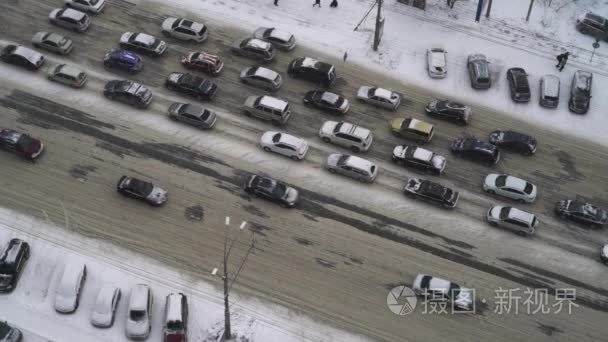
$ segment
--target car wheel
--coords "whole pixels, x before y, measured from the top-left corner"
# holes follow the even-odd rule
[[[288,205],[285,203],[280,203],[280,206],[283,208],[288,208]]]
[[[327,143],[330,143],[331,142],[330,138],[326,137],[323,137],[322,140],[323,141]]]
[[[327,170],[331,173],[335,174],[336,172],[336,170],[332,168],[330,168]]]
[[[296,75],[292,73],[288,73],[288,76],[291,78],[295,78],[296,76]]]
[[[173,121],[178,121],[177,117],[172,115],[170,115],[169,118]]]
[[[250,117],[252,116],[252,113],[248,111],[246,111],[244,112],[245,116]]]
[[[169,32],[163,30],[162,33],[164,36],[169,37],[170,37],[170,36]]]
[[[494,195],[495,193],[495,191],[490,189],[489,189],[485,191],[489,194],[490,194]]]
[[[517,201],[520,203],[524,204],[525,203],[527,202],[523,199],[518,199]]]
[[[299,159],[298,157],[294,155],[290,157],[292,160],[296,161],[300,161],[300,157]]]
[[[521,155],[528,156],[532,154],[530,150],[525,150],[520,153],[523,154]]]
[[[497,223],[493,221],[489,221],[489,224],[494,227],[498,226],[498,224]]]
[[[400,133],[398,132],[392,131],[393,136],[398,137],[398,138],[401,137]]]
[[[106,97],[111,100],[114,100],[115,98],[116,97],[112,94],[106,94]]]
[[[280,122],[276,120],[273,120],[271,121],[274,126],[280,126],[281,124]]]
[[[271,149],[268,147],[263,147],[263,150],[267,152],[271,152]]]
[[[350,148],[353,152],[357,153],[361,151],[360,150],[359,147],[355,146],[351,146],[351,148]]]
[[[523,237],[526,237],[528,234],[526,232],[522,231],[518,231],[517,234]]]

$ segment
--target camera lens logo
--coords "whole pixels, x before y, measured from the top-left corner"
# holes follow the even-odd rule
[[[387,299],[387,305],[390,310],[394,313],[398,315],[406,315],[414,311],[417,301],[416,295],[413,290],[408,287],[404,286],[397,286],[392,289],[388,294]]]

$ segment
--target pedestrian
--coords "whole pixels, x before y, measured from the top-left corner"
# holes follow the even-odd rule
[[[330,7],[335,8],[339,7],[338,6],[338,4],[337,0],[332,0],[331,5],[330,3]]]
[[[319,9],[321,6],[320,0],[315,0],[315,4],[314,2],[313,7],[314,7],[318,5]]]
[[[278,0],[274,0],[274,5],[277,6],[278,6]]]
[[[557,56],[558,63],[555,68],[559,68],[560,73],[564,68],[567,62],[568,58],[570,54],[569,52],[566,52]]]

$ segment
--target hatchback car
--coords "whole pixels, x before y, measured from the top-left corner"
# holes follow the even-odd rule
[[[392,110],[396,110],[400,103],[401,99],[401,95],[393,91],[382,88],[369,86],[361,86],[358,90],[357,95],[357,99],[362,102],[371,104],[379,107],[386,108]]]
[[[454,208],[458,202],[459,196],[459,192],[453,191],[453,190],[435,182],[418,178],[410,178],[407,182],[404,188],[404,194],[409,197],[419,199],[439,205],[445,208]]]
[[[452,101],[448,100],[433,100],[429,102],[425,108],[425,111],[427,115],[448,121],[454,122],[458,124],[465,125],[469,123],[471,119],[472,115],[472,111],[470,107],[457,102]]]
[[[483,185],[483,189],[490,194],[495,194],[519,201],[521,203],[533,203],[537,194],[537,188],[534,184],[519,178],[502,174],[488,174],[485,179]]]
[[[13,291],[17,285],[21,275],[30,255],[30,248],[28,242],[15,238],[10,240],[0,256],[0,293]]]
[[[86,279],[87,273],[86,265],[80,261],[70,260],[65,264],[63,272],[56,289],[55,294],[54,308],[57,312],[64,313],[73,313],[78,307],[81,293]]]
[[[199,105],[182,103],[174,103],[170,105],[168,110],[169,118],[175,121],[183,122],[202,129],[209,129],[213,128],[217,120],[217,114]]]
[[[491,86],[491,77],[489,68],[489,64],[488,60],[486,56],[482,54],[473,54],[468,56],[467,65],[468,70],[471,83],[471,87],[475,89],[489,89]]]
[[[47,76],[49,80],[64,84],[70,86],[74,88],[83,88],[87,81],[87,74],[82,70],[67,64],[60,64],[52,68],[51,67]]]
[[[96,300],[91,313],[90,319],[93,326],[101,328],[107,328],[112,326],[114,322],[116,310],[121,297],[121,289],[114,286],[106,285],[99,290]]]
[[[268,42],[260,39],[254,38],[244,38],[246,39],[239,40],[233,43],[231,50],[233,54],[246,57],[257,60],[261,62],[270,62],[275,58],[276,54],[276,49]]]
[[[559,105],[560,85],[560,80],[558,76],[552,75],[543,75],[540,80],[540,90],[539,103],[542,107],[549,108],[555,108]]]
[[[12,64],[23,67],[30,70],[37,70],[43,65],[45,60],[43,55],[33,50],[23,46],[17,45],[6,45],[0,53],[0,59],[7,63]]]
[[[169,74],[166,80],[165,84],[167,88],[188,95],[193,96],[200,100],[210,100],[215,97],[218,88],[216,84],[204,78],[187,73],[172,72],[174,73]]]
[[[337,78],[335,67],[333,65],[307,57],[301,57],[295,59],[289,64],[287,72],[290,77],[303,79],[326,87],[333,85]]]
[[[152,292],[149,286],[145,284],[137,284],[132,287],[127,310],[127,318],[125,328],[126,336],[131,339],[135,339],[140,340],[147,339],[150,333],[151,329],[153,298]]]
[[[367,151],[370,147],[373,141],[373,133],[368,129],[346,122],[326,121],[319,130],[319,135],[324,142],[329,143],[333,143],[350,149],[354,152]]]
[[[442,302],[446,301],[450,302],[454,309],[466,310],[469,311],[473,309],[474,293],[471,289],[461,287],[457,284],[440,278],[422,274],[418,274],[414,280],[412,285],[412,289],[416,294],[422,296],[425,300],[438,301]]]
[[[576,24],[576,29],[581,33],[590,35],[597,39],[606,40],[608,41],[608,19],[599,15],[589,12],[581,19],[577,19]]]
[[[93,14],[98,14],[104,11],[105,7],[105,0],[64,0],[65,5],[68,7],[72,7],[82,11],[86,11]]]
[[[447,75],[447,60],[446,56],[447,54],[446,50],[440,47],[435,47],[427,50],[427,67],[428,73],[431,78],[445,78]]]
[[[32,39],[32,43],[35,47],[44,49],[53,52],[65,55],[69,54],[73,48],[73,41],[70,39],[58,34],[41,31],[34,34]]]
[[[296,45],[296,41],[294,35],[288,32],[273,28],[260,27],[254,31],[253,36],[255,38],[267,41],[272,44],[277,48],[283,50],[289,51],[294,49]]]
[[[278,126],[286,124],[291,115],[291,107],[287,101],[275,97],[267,96],[248,96],[241,107],[246,116],[254,116],[264,120],[272,122],[274,125]]]
[[[220,57],[210,54],[203,52],[189,52],[182,57],[181,61],[184,66],[188,69],[199,71],[206,73],[212,76],[218,76],[223,69],[224,64]]]
[[[347,113],[349,109],[349,101],[342,96],[330,92],[324,91],[308,91],[303,100],[305,106],[318,108],[329,112],[334,114],[338,114],[342,115]]]
[[[74,9],[68,8],[57,8],[50,11],[49,18],[50,22],[59,26],[79,32],[85,32],[89,28],[91,23],[90,19],[88,15],[80,11]]]
[[[148,107],[152,100],[152,94],[150,90],[141,84],[128,80],[113,80],[106,83],[104,90],[104,96],[112,100],[116,100],[136,107],[142,109]]]
[[[256,86],[264,89],[268,91],[277,91],[281,87],[282,83],[282,77],[276,72],[272,70],[262,67],[249,67],[242,70],[240,74],[240,79],[243,83]]]
[[[574,74],[571,87],[570,97],[568,105],[571,112],[578,114],[586,114],[588,111],[590,105],[593,74],[589,72],[581,70],[577,70]]]
[[[394,148],[392,155],[392,161],[397,164],[406,166],[433,173],[437,175],[441,174],[444,170],[446,165],[446,158],[438,155],[428,150],[416,146],[408,145],[399,145]]]
[[[204,24],[195,22],[184,18],[177,18],[171,17],[164,20],[161,26],[163,34],[181,40],[199,42],[197,43],[204,42],[208,37],[208,29]]]
[[[186,342],[188,333],[188,304],[187,297],[181,293],[172,293],[166,296],[166,301],[165,312],[163,325],[164,329],[164,342]]]
[[[457,156],[480,162],[490,166],[497,164],[500,159],[500,153],[497,147],[494,145],[480,141],[475,138],[460,138],[453,141],[451,148],[452,153]]]
[[[590,203],[576,200],[559,200],[555,206],[555,213],[561,218],[567,219],[590,226],[599,227],[608,223],[608,212]]]
[[[500,226],[513,231],[522,236],[528,236],[532,235],[539,224],[539,221],[535,215],[513,207],[495,206],[488,210],[487,215],[487,219],[490,225],[495,226]]]
[[[257,175],[251,175],[245,184],[244,188],[245,192],[270,201],[275,202],[285,208],[292,208],[296,206],[299,200],[299,194],[296,189],[284,183],[271,178]]]
[[[10,129],[4,129],[0,128],[0,148],[14,153],[30,160],[34,160],[40,156],[44,149],[44,145],[41,141],[26,134]]]
[[[168,199],[167,191],[151,183],[137,179],[137,178],[126,176],[122,176],[117,184],[117,191],[123,195],[144,201],[153,206],[159,206],[165,203]]]
[[[335,153],[328,156],[326,163],[326,167],[330,173],[338,173],[355,179],[361,182],[372,183],[376,178],[378,174],[378,167],[373,162],[356,156]]]
[[[121,37],[119,41],[121,48],[126,49],[137,51],[148,54],[154,56],[159,56],[163,55],[167,47],[165,42],[155,37],[145,33],[125,32]]]
[[[489,142],[494,145],[499,147],[502,149],[507,149],[521,153],[523,155],[531,155],[535,153],[537,149],[537,141],[532,137],[526,134],[508,130],[508,131],[496,130],[491,132],[489,136]]]
[[[309,149],[308,143],[303,139],[284,133],[271,131],[267,131],[261,136],[260,145],[266,152],[274,152],[288,157],[296,161],[304,159]]]
[[[509,85],[510,92],[512,100],[516,102],[526,102],[530,101],[531,93],[528,80],[528,76],[523,68],[511,68],[507,70],[507,78]]]
[[[391,120],[389,124],[389,128],[394,136],[414,140],[420,143],[426,143],[430,142],[434,134],[434,127],[432,124],[413,118],[396,118]]]
[[[21,331],[17,328],[10,325],[3,321],[0,321],[0,341],[3,342],[21,342],[23,338]]]
[[[107,69],[118,69],[127,72],[131,74],[135,74],[143,69],[144,65],[142,58],[137,55],[136,53],[124,50],[114,50],[105,54],[103,60],[104,67]]]

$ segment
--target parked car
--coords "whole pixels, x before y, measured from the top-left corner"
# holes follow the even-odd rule
[[[239,40],[233,43],[231,50],[233,54],[246,57],[257,60],[260,62],[266,63],[271,61],[275,58],[276,54],[276,49],[268,42],[260,39],[254,38],[244,38],[246,39]]]
[[[475,138],[461,138],[454,140],[451,146],[451,151],[457,156],[480,162],[490,166],[497,164],[500,159],[500,153],[497,147],[494,145],[480,141]]]
[[[169,74],[166,80],[165,84],[168,89],[180,92],[195,97],[199,100],[212,100],[217,93],[218,88],[216,84],[204,78],[187,73],[172,72],[174,73]]]
[[[428,73],[431,78],[445,78],[447,75],[447,60],[446,56],[447,54],[446,50],[440,47],[435,47],[427,50],[427,67]]]
[[[199,43],[204,42],[208,37],[208,29],[204,24],[192,21],[185,18],[181,18],[169,17],[163,21],[162,26],[161,24],[163,34],[181,40],[198,42]]]
[[[136,107],[142,109],[148,107],[152,100],[152,94],[150,90],[141,84],[128,80],[112,80],[105,84],[104,92],[104,96],[112,100],[116,100]]]
[[[489,68],[489,64],[488,60],[486,56],[482,54],[473,54],[468,56],[467,65],[471,83],[471,87],[475,89],[489,89],[491,86],[491,77]]]
[[[393,91],[382,88],[369,86],[361,86],[358,90],[357,95],[357,99],[362,102],[371,104],[380,107],[386,108],[392,110],[396,110],[399,106],[401,100],[401,96],[397,93]]]
[[[414,280],[412,285],[412,289],[417,295],[422,296],[427,300],[441,301],[447,301],[451,303],[455,309],[465,310],[469,311],[473,309],[474,294],[473,290],[466,288],[461,288],[458,284],[439,278],[428,275],[418,274]]]
[[[187,297],[181,293],[172,293],[166,296],[166,301],[164,321],[163,325],[164,329],[164,342],[186,342],[188,333],[187,331],[188,325],[188,304]]]
[[[153,298],[151,290],[149,286],[145,284],[137,284],[132,287],[127,312],[127,317],[125,329],[126,336],[131,339],[143,340],[148,338],[151,330],[152,309],[153,303]]]
[[[43,31],[35,33],[32,39],[32,43],[35,47],[44,49],[53,52],[65,55],[69,54],[73,48],[73,41],[70,39],[58,34],[54,33],[46,32]]]
[[[296,189],[284,183],[271,178],[252,174],[245,184],[244,189],[247,193],[277,203],[285,208],[292,208],[296,206],[299,200],[299,194]]]
[[[410,178],[407,182],[404,188],[404,194],[409,197],[421,199],[441,206],[445,208],[454,208],[458,202],[459,196],[459,192],[453,191],[453,190],[435,182],[418,178]]]
[[[559,200],[555,206],[555,212],[559,217],[581,223],[590,226],[596,227],[602,226],[608,223],[608,212],[592,204],[575,200]]]
[[[608,244],[604,244],[601,249],[600,254],[601,260],[606,264],[608,264]]]
[[[581,19],[577,19],[576,24],[576,29],[584,34],[588,34],[599,40],[608,40],[608,19],[593,13],[589,12]]]
[[[513,207],[503,206],[492,206],[487,213],[487,219],[490,225],[495,226],[499,226],[513,231],[522,236],[529,236],[533,234],[539,223],[539,221],[535,215]]]
[[[284,133],[271,131],[267,131],[261,136],[260,143],[261,147],[267,152],[276,152],[297,161],[305,158],[309,148],[308,143],[303,139]]]
[[[8,243],[0,257],[0,293],[13,291],[17,285],[21,275],[30,255],[30,248],[28,243],[20,239],[12,238]]]
[[[557,108],[559,103],[560,85],[560,80],[558,76],[552,75],[543,75],[540,80],[540,90],[539,103],[542,107],[549,108]]]
[[[104,55],[103,64],[106,69],[118,69],[127,72],[131,74],[135,74],[143,69],[144,64],[142,58],[137,55],[136,53],[125,50],[112,50]]]
[[[420,143],[426,143],[430,142],[434,134],[434,127],[432,124],[413,118],[396,118],[392,120],[391,119],[389,127],[393,135],[397,137],[401,137],[409,139],[414,140]]]
[[[87,275],[86,265],[80,261],[70,260],[65,264],[63,272],[56,289],[54,307],[57,312],[64,313],[73,313],[78,307],[81,294]]]
[[[288,75],[293,78],[300,78],[329,88],[336,80],[336,70],[333,65],[307,57],[301,57],[292,60],[288,67]]]
[[[448,100],[433,100],[425,107],[425,111],[427,115],[448,121],[451,121],[460,124],[465,125],[469,123],[472,115],[472,111],[470,107],[457,102],[452,101]]]
[[[26,134],[10,129],[6,129],[0,128],[0,148],[19,155],[30,160],[34,160],[40,156],[44,149],[44,145],[41,141]]]
[[[513,101],[518,102],[526,102],[530,101],[531,93],[528,80],[528,76],[523,68],[511,68],[507,70],[507,78],[509,85],[511,97]]]
[[[3,321],[0,321],[0,341],[3,342],[21,342],[23,338],[21,331],[15,327],[14,327]]]
[[[281,87],[282,83],[282,77],[276,72],[272,70],[262,67],[249,67],[242,70],[240,74],[240,79],[243,83],[256,86],[264,89],[268,91],[277,91]]]
[[[569,103],[569,111],[579,114],[586,114],[588,111],[590,105],[593,74],[589,72],[581,70],[577,70],[574,74],[572,83],[571,88]]]
[[[291,114],[291,108],[288,102],[281,99],[269,96],[248,96],[246,99],[242,107],[243,112],[247,116],[254,116],[263,120],[270,121],[275,125],[278,126],[286,124]]]
[[[45,60],[43,55],[35,51],[23,46],[19,45],[6,45],[0,53],[0,59],[7,63],[16,65],[31,70],[37,70],[43,65]]]
[[[397,164],[415,168],[438,175],[444,171],[446,164],[446,158],[438,155],[428,150],[416,146],[408,145],[399,145],[394,148],[392,155],[392,161]]]
[[[209,129],[213,128],[217,120],[217,114],[197,104],[173,103],[168,107],[168,112],[170,119],[186,123],[202,129]]]
[[[117,191],[123,195],[144,201],[154,206],[159,206],[165,203],[168,199],[168,195],[167,191],[149,182],[143,181],[133,177],[126,176],[122,176],[117,184]]]
[[[144,53],[154,56],[159,56],[163,55],[167,47],[165,42],[155,37],[145,33],[129,32],[125,32],[121,37],[119,43],[122,49],[127,49],[132,50]]]
[[[327,143],[333,143],[350,149],[354,152],[367,151],[370,147],[373,141],[373,135],[370,130],[347,122],[326,121],[319,130],[319,134],[322,140]]]
[[[343,115],[347,113],[349,109],[349,101],[342,96],[330,92],[324,91],[310,91],[306,93],[303,101],[305,106],[318,108],[329,112],[335,114],[339,114]]]
[[[362,182],[372,183],[376,178],[378,174],[378,167],[372,162],[356,156],[335,153],[329,155],[326,162],[326,167],[329,172],[341,174],[355,179]]]
[[[487,193],[499,195],[516,200],[522,203],[533,203],[537,194],[537,187],[533,184],[525,180],[515,177],[503,174],[488,174],[485,179],[483,186],[483,188]]]
[[[260,27],[253,32],[253,37],[259,39],[264,40],[272,44],[277,48],[283,50],[289,51],[294,49],[296,45],[295,37],[291,33],[274,28]]]
[[[216,76],[220,74],[223,69],[224,64],[220,57],[200,51],[201,52],[190,52],[184,55],[181,60],[182,64],[188,69],[199,71],[206,73],[212,76]]]
[[[82,70],[73,66],[65,64],[60,64],[52,68],[51,67],[47,76],[49,80],[64,84],[70,86],[74,88],[83,88],[87,81],[87,74]]]
[[[507,149],[521,153],[523,155],[531,155],[535,153],[537,149],[537,141],[532,137],[526,134],[508,130],[509,131],[495,130],[489,134],[489,143],[501,148]]]
[[[92,310],[90,319],[93,326],[101,328],[107,328],[112,326],[114,322],[116,310],[121,297],[121,289],[111,285],[105,285],[99,291],[95,303]]]
[[[65,6],[68,7],[72,7],[77,9],[81,11],[86,11],[93,14],[98,14],[104,11],[105,7],[105,0],[64,0]]]
[[[74,9],[68,8],[55,8],[50,12],[49,17],[50,22],[54,24],[80,33],[84,32],[89,28],[91,23],[90,19],[88,15],[80,11]]]

